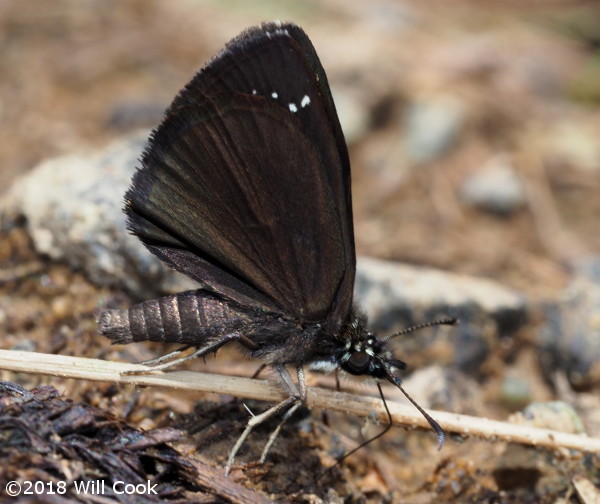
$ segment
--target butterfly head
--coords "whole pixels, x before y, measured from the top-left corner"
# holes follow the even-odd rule
[[[454,325],[458,321],[453,318],[446,318],[411,327],[382,338],[377,337],[366,329],[366,318],[353,315],[337,336],[338,345],[337,350],[329,360],[317,360],[310,365],[312,369],[323,371],[341,370],[347,374],[374,380],[378,383],[383,380],[388,381],[397,387],[425,418],[438,436],[438,449],[442,448],[444,441],[444,432],[440,425],[402,388],[402,381],[397,373],[407,368],[406,363],[397,359],[388,345],[388,341],[400,335],[407,334],[426,327],[441,325]]]
[[[376,380],[387,380],[395,384],[400,380],[396,372],[406,369],[407,364],[396,358],[384,339],[380,339],[366,329],[364,318],[354,317],[343,332],[344,343],[337,355],[338,367],[346,373],[355,376],[372,378]]]
[[[312,361],[309,366],[313,371],[327,372],[340,371],[344,374],[359,378],[376,381],[387,380],[397,385],[400,381],[397,373],[406,368],[406,363],[395,358],[393,353],[386,341],[367,330],[365,317],[353,315],[350,319],[332,339],[327,338],[329,344],[326,352]],[[329,345],[335,346],[333,350]]]
[[[390,340],[398,336],[408,334],[427,327],[443,325],[453,325],[457,323],[457,319],[451,318],[441,319],[408,328],[396,333],[383,337],[378,337],[366,329],[366,318],[353,314],[348,321],[335,336],[334,350],[329,349],[326,356],[318,357],[310,363],[310,368],[316,371],[328,372],[335,371],[342,371],[346,374],[378,381],[386,380],[399,387],[401,383],[399,372],[406,369],[406,363],[396,358],[389,344]],[[328,338],[329,345],[333,342]]]

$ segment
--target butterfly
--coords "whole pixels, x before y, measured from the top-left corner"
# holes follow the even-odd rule
[[[197,349],[183,359],[171,360],[179,351],[152,362],[154,369],[165,369],[190,358],[201,357],[232,341],[242,345],[250,356],[275,369],[289,397],[261,414],[253,417],[228,457],[227,473],[238,450],[254,426],[275,414],[294,409],[306,399],[305,368],[323,372],[338,371],[349,375],[369,377],[376,382],[383,400],[380,382],[387,381],[404,391],[399,374],[407,365],[395,357],[388,340],[404,332],[381,338],[367,330],[367,318],[352,306],[356,264],[352,215],[350,168],[348,152],[326,76],[313,45],[302,29],[291,23],[270,22],[244,31],[226,45],[225,49],[196,74],[168,107],[163,122],[154,130],[124,200],[128,227],[156,257],[201,284],[199,289],[146,301],[124,310],[104,310],[99,319],[99,331],[114,342],[157,341],[180,344]],[[408,396],[438,434],[440,446],[445,438],[442,427]],[[287,367],[295,368],[296,384]],[[449,318],[432,324],[455,322]]]

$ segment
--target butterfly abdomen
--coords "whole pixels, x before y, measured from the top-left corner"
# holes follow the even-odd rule
[[[113,343],[124,344],[139,341],[151,341],[187,344],[198,346],[212,336],[237,330],[247,325],[249,314],[237,310],[231,304],[203,290],[181,292],[180,293],[142,302],[127,309],[110,309],[102,311],[98,318],[99,332],[111,339]]]

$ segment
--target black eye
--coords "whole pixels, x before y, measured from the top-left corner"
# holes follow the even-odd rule
[[[370,357],[367,353],[362,351],[358,351],[353,353],[346,363],[348,369],[351,373],[360,374],[365,372],[369,366],[370,362]]]

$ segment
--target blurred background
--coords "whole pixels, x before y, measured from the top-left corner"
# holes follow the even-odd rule
[[[599,250],[600,168],[600,7],[596,2],[574,1],[516,2],[435,1],[427,2],[380,0],[369,2],[347,0],[238,2],[234,1],[62,0],[56,2],[4,0],[0,5],[0,191],[42,159],[91,146],[101,146],[128,131],[156,126],[173,96],[203,64],[244,27],[272,19],[293,20],[304,28],[316,47],[329,78],[351,152],[357,249],[359,254],[432,265],[457,271],[489,276],[539,297],[551,296],[563,285],[565,263]]]
[[[489,356],[472,376],[446,374],[444,397],[435,407],[504,419],[530,403],[559,398],[576,405],[591,434],[599,432],[600,337],[600,4],[594,1],[354,0],[275,1],[139,0],[1,0],[0,5],[0,200],[13,181],[49,157],[102,148],[113,140],[157,126],[167,105],[199,68],[245,27],[276,19],[293,21],[303,27],[315,46],[326,71],[350,150],[356,245],[358,254],[488,278],[523,295],[528,324],[508,338],[494,337]],[[59,263],[35,268],[37,276],[23,281],[19,272],[7,282],[0,276],[0,340],[2,347],[134,361],[161,353],[140,344],[117,350],[97,334],[92,312],[105,303],[123,307],[131,303],[122,289],[99,288],[79,273]],[[429,455],[415,464],[413,454],[423,453],[422,437],[401,434],[388,448],[384,461],[391,461],[395,473],[363,471],[359,488],[374,488],[383,496],[399,481],[405,486],[442,481],[442,475],[476,493],[481,488],[511,489],[502,474],[518,475],[544,458],[538,452],[508,453],[511,472],[503,472],[502,450],[492,443],[459,443],[438,455],[426,436]],[[69,397],[106,408],[147,428],[171,424],[174,413],[186,413],[192,408],[187,395],[146,390],[137,395],[114,387],[63,380],[59,389]],[[0,239],[0,270],[39,260],[24,230],[10,224]],[[550,324],[552,360],[540,360],[540,326]],[[567,345],[571,353],[560,368],[570,374],[568,384],[548,381]],[[489,461],[492,452],[501,464],[478,473],[478,461]],[[46,377],[18,377],[18,382],[29,386],[49,381]],[[414,369],[436,361],[427,357],[410,357]],[[547,458],[547,466],[569,475],[572,469]],[[221,458],[231,444],[227,439],[216,456]],[[513,502],[542,502],[526,492],[527,499]],[[428,391],[431,384],[425,376],[420,387]],[[565,488],[548,493],[554,500]],[[572,395],[575,388],[592,393]],[[584,369],[578,380],[572,370]]]

